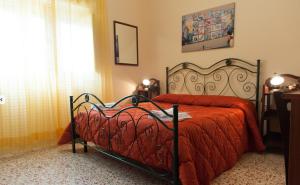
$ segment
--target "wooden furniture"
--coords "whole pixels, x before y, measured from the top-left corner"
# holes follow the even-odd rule
[[[270,78],[265,81],[265,82],[262,89],[261,108],[261,113],[260,130],[263,137],[264,142],[267,148],[267,151],[278,152],[282,152],[282,137],[280,132],[275,132],[270,130],[270,124],[272,123],[276,124],[278,121],[277,111],[275,105],[274,107],[273,94],[272,89],[269,82],[271,78]]]
[[[298,185],[300,182],[300,178],[299,174],[300,168],[300,116],[300,90],[296,91],[283,93],[279,92],[274,93],[276,104],[278,110],[278,114],[280,122],[281,129],[283,137],[285,161],[286,173],[286,185]],[[291,111],[288,111],[287,105],[290,101],[291,105]]]
[[[291,114],[290,119],[291,119],[289,131],[289,152],[288,175],[288,179],[289,185],[295,185],[300,183],[300,178],[299,174],[300,168],[300,120],[300,91],[298,90],[299,91],[284,94],[283,98],[291,101]]]
[[[279,119],[280,127],[282,138],[282,147],[284,155],[285,162],[286,180],[286,184],[297,184],[295,178],[297,178],[295,174],[297,170],[300,170],[300,168],[297,169],[297,164],[299,167],[299,159],[300,155],[299,153],[299,149],[295,148],[295,145],[297,145],[297,140],[299,140],[300,128],[298,124],[300,120],[297,116],[296,113],[300,111],[300,101],[294,101],[300,98],[300,90],[299,92],[300,77],[295,75],[287,74],[281,74],[280,76],[284,78],[284,83],[279,86],[272,88],[270,81],[271,77],[266,81],[265,85],[269,88],[270,92],[273,90],[274,99],[276,104],[276,108],[275,115]],[[288,105],[291,101],[291,113],[288,109]],[[297,154],[298,156],[298,163],[297,160]]]
[[[281,132],[282,134],[283,145],[282,147],[284,155],[285,164],[286,182],[288,182],[288,175],[289,157],[289,139],[290,117],[290,113],[287,108],[288,101],[284,100],[282,97],[283,92],[274,92],[274,97],[276,104],[278,117],[279,119]]]
[[[270,82],[272,78],[268,78],[265,82],[262,89],[261,108],[261,116],[260,127],[261,133],[262,135],[268,151],[275,152],[282,152],[283,150],[283,145],[282,136],[281,132],[277,132],[271,131],[270,126],[272,122],[273,126],[274,124],[278,124],[279,119],[274,100],[273,96],[274,92],[279,91],[283,92],[288,91],[288,86],[293,85],[299,86],[300,82],[300,77],[298,76],[293,75],[289,74],[280,74],[280,76],[284,78],[284,83],[279,86],[273,87]]]
[[[149,98],[149,91],[144,89],[139,89],[141,90],[137,90],[137,95],[140,95],[146,97],[150,99],[152,98]],[[140,102],[144,102],[147,101],[147,100],[143,98],[144,99],[140,99]]]
[[[160,95],[160,84],[159,80],[152,78],[148,81],[150,81],[150,85],[148,86],[146,86],[142,84],[141,83],[140,88],[137,89],[137,94],[140,95],[147,97],[149,99],[151,99],[159,95]],[[141,99],[140,101],[146,101],[145,99]]]

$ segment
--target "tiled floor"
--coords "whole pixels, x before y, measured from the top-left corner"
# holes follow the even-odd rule
[[[87,153],[83,153],[82,149],[78,149],[78,153],[74,154],[71,152],[70,145],[66,145],[45,150],[30,152],[22,155],[11,157],[0,158],[0,185],[37,184],[57,184],[61,185],[70,184],[88,184],[115,185],[119,184],[126,185],[161,185],[165,183],[128,166],[107,158],[91,150]],[[270,154],[266,154],[262,155],[253,153],[249,153],[244,155],[234,167],[217,178],[210,184],[215,185],[222,185],[226,184],[237,185],[284,185],[284,161],[282,155]]]

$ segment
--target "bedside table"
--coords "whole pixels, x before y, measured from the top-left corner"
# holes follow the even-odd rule
[[[275,94],[279,92],[283,92],[283,93],[288,89],[290,85],[295,85],[299,90],[300,84],[300,76],[296,76],[291,74],[280,74],[280,76],[284,78],[284,82],[278,87],[276,88],[272,87],[271,82],[270,82],[272,78],[268,78],[265,82],[263,86],[262,99],[261,103],[262,103],[260,128],[263,136],[265,132],[267,134],[262,138],[264,138],[264,142],[266,145],[268,151],[275,151],[273,152],[283,151],[284,137],[286,137],[282,133],[282,126],[280,123],[279,115],[281,114],[281,111],[277,110],[278,105],[275,100],[274,95]],[[280,128],[280,132],[275,132],[270,130],[270,124],[271,122],[277,124]],[[264,128],[266,125],[266,130],[264,133]],[[271,106],[273,104],[276,106]]]
[[[261,123],[260,127],[261,133],[263,137],[264,142],[266,145],[268,151],[276,152],[281,153],[282,149],[282,136],[280,132],[275,132],[270,130],[270,126],[271,122],[274,124],[278,123],[278,117],[276,107],[270,105],[274,104],[273,99],[273,92],[269,90],[268,86],[265,84],[263,87],[262,99],[261,100],[262,105],[261,114]],[[266,126],[265,135],[264,134],[264,129]]]
[[[147,90],[137,90],[137,94],[140,95],[147,97],[147,98],[151,99],[149,96],[149,91]],[[145,102],[148,100],[144,99],[140,99],[140,102]]]
[[[141,85],[141,89],[137,89],[137,93],[138,95],[142,95],[150,99],[151,99],[159,95],[160,95],[160,87],[159,80],[153,78],[148,81],[150,81],[150,85],[148,86]],[[145,98],[144,100],[140,100],[141,102],[146,101]]]

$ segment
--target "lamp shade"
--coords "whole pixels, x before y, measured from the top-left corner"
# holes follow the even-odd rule
[[[273,77],[272,78],[270,81],[271,85],[276,86],[280,85],[284,82],[284,78],[283,77],[279,75],[276,75]]]
[[[142,85],[149,86],[150,84],[150,80],[146,79],[144,79],[142,83],[144,84]]]

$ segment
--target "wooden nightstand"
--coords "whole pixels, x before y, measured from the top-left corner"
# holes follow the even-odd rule
[[[278,123],[278,119],[276,107],[274,106],[273,97],[273,92],[269,90],[269,88],[265,83],[263,86],[263,90],[261,102],[262,104],[261,115],[261,119],[260,128],[263,139],[268,151],[277,152],[282,152],[282,137],[280,132],[275,132],[270,130],[270,127],[271,123],[274,124]]]
[[[153,79],[150,79],[150,85],[147,87],[141,84],[141,88],[136,90],[138,95],[142,95],[150,99],[151,99],[159,95],[160,95],[160,85],[159,80],[155,79],[151,78]],[[146,101],[145,98],[144,100],[140,100],[141,102]]]
[[[149,91],[147,90],[137,90],[137,94],[140,95],[144,96],[148,98],[149,98]],[[148,100],[144,99],[140,99],[140,102],[145,102]]]
[[[262,102],[261,117],[260,128],[263,136],[264,142],[267,147],[267,150],[273,152],[282,152],[283,150],[283,140],[282,129],[279,123],[279,117],[280,111],[279,113],[276,107],[278,107],[277,106],[274,100],[274,93],[276,93],[276,89],[272,88],[272,86],[270,82],[271,78],[270,78],[266,80],[262,90],[263,90],[262,95],[261,104]],[[293,75],[289,74],[281,74],[280,76],[284,78],[284,83],[279,86],[281,86],[280,91],[286,91],[287,87],[290,85],[297,85],[297,87],[299,87],[300,81],[300,77],[298,76]],[[270,130],[271,121],[273,125],[274,124],[278,124],[280,132],[275,132]],[[264,128],[266,128],[265,132]]]

